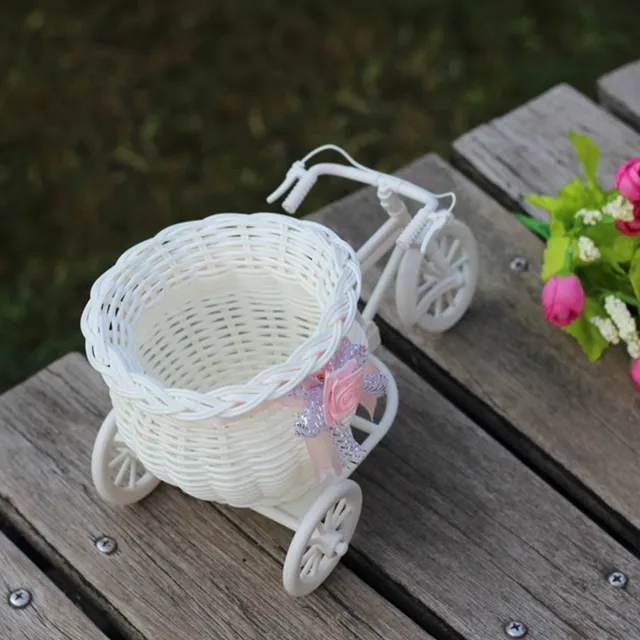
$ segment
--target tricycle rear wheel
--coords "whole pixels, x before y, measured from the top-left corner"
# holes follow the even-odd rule
[[[148,472],[132,451],[126,445],[119,436],[115,416],[115,411],[111,410],[103,422],[101,426],[95,441],[92,456],[92,475],[95,487],[102,498],[115,505],[127,505],[140,501],[152,492],[161,481]]]

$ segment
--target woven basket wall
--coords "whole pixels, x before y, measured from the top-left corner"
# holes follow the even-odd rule
[[[120,435],[152,474],[196,497],[239,506],[274,505],[298,496],[309,486],[311,470],[303,439],[294,435],[295,408],[276,403],[308,375],[324,365],[347,333],[357,342],[365,340],[354,320],[360,288],[360,271],[354,250],[323,226],[274,214],[221,214],[199,221],[175,225],[126,252],[94,285],[81,322],[89,359],[108,384]]]

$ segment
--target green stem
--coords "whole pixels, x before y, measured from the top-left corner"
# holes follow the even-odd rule
[[[562,272],[564,274],[568,274],[572,272],[572,264],[573,256],[575,249],[573,245],[570,245],[567,249],[565,253],[565,260]]]

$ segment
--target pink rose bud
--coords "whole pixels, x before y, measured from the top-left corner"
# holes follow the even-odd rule
[[[352,413],[356,411],[364,393],[363,370],[357,367],[356,359],[350,359],[342,368],[327,373],[325,378],[323,394],[325,417],[327,424],[331,426],[342,422]]]
[[[562,278],[555,274],[543,287],[541,300],[546,316],[546,320],[556,326],[563,327],[572,323],[582,312],[585,302],[585,294],[579,279],[574,275],[568,275]]]
[[[631,366],[630,373],[631,378],[635,385],[640,389],[640,358],[636,358],[633,362]]]
[[[617,169],[615,177],[615,186],[625,198],[633,202],[640,202],[640,156],[624,163]]]
[[[640,234],[640,201],[634,204],[633,215],[634,219],[631,221],[616,220],[614,224],[616,229],[622,233],[629,236],[634,236]]]

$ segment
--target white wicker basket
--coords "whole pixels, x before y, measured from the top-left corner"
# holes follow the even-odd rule
[[[294,434],[296,408],[269,402],[283,397],[310,374],[324,366],[353,325],[361,285],[358,260],[351,247],[322,225],[274,214],[219,214],[203,220],[175,225],[125,252],[113,267],[95,282],[81,322],[89,360],[108,384],[120,436],[152,474],[198,498],[245,507],[276,505],[301,495],[311,483],[311,467],[303,438]]]

